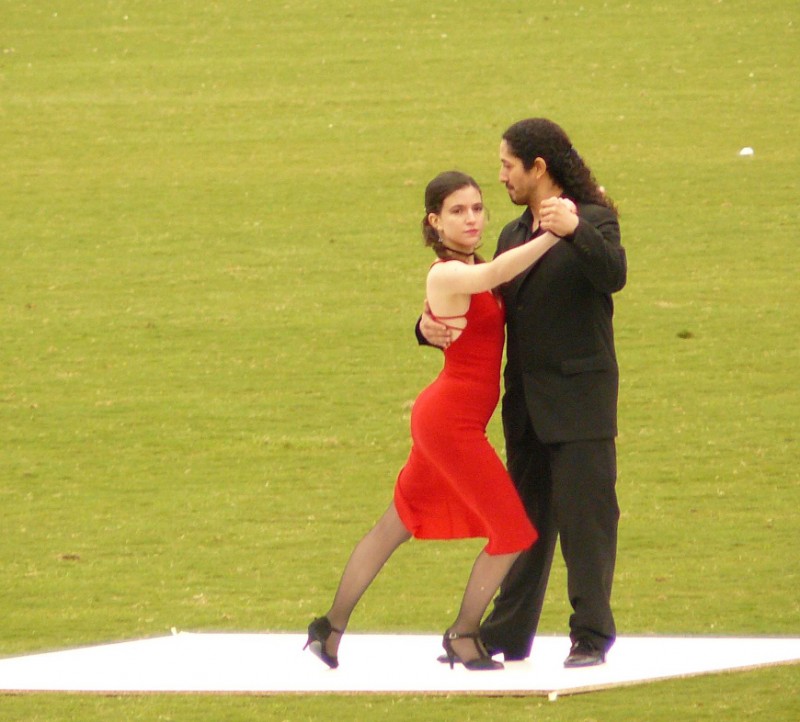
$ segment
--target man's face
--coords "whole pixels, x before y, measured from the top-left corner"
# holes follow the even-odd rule
[[[502,140],[500,146],[499,154],[501,167],[498,180],[506,187],[510,200],[517,205],[528,205],[532,198],[536,182],[535,165],[529,170],[525,170],[522,160],[513,154],[506,141]]]

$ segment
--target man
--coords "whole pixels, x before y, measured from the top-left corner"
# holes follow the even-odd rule
[[[481,639],[492,653],[503,653],[506,660],[521,660],[529,656],[539,620],[557,537],[566,563],[568,593],[573,612],[570,617],[571,650],[563,665],[569,668],[602,664],[617,635],[610,600],[617,544],[616,454],[618,373],[613,334],[613,294],[626,284],[626,260],[615,209],[560,127],[541,117],[516,122],[504,133],[500,148],[500,178],[514,204],[526,207],[521,216],[504,227],[498,241],[498,255],[548,230],[563,238],[539,262],[500,289],[506,306],[507,349],[502,410],[508,469],[541,539],[518,559],[504,581],[491,612],[481,626]],[[434,345],[448,346],[447,333],[425,314],[419,332]],[[577,216],[550,199],[565,196],[577,203]]]

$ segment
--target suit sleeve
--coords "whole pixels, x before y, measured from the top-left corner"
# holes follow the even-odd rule
[[[423,335],[420,328],[422,317],[420,316],[417,321],[415,327],[415,335],[419,346],[432,346]]]
[[[620,290],[625,286],[627,275],[626,253],[621,243],[620,230],[616,215],[610,210],[600,206],[585,206],[579,209],[579,223],[574,233],[564,238],[575,250],[581,268],[587,279],[598,292],[610,294]]]

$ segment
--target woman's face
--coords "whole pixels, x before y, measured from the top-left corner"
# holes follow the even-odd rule
[[[479,190],[472,186],[466,186],[455,191],[445,198],[440,214],[433,213],[429,214],[429,222],[446,244],[465,251],[470,252],[479,244],[485,224],[485,214],[482,196]]]

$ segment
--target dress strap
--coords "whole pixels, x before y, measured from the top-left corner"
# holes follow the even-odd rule
[[[448,323],[446,321],[458,319],[464,319],[466,322],[466,315],[464,314],[449,316],[438,316],[431,311],[430,312],[431,317],[436,321],[443,324],[447,329],[454,330],[463,331],[464,327],[460,326],[456,326]]]

